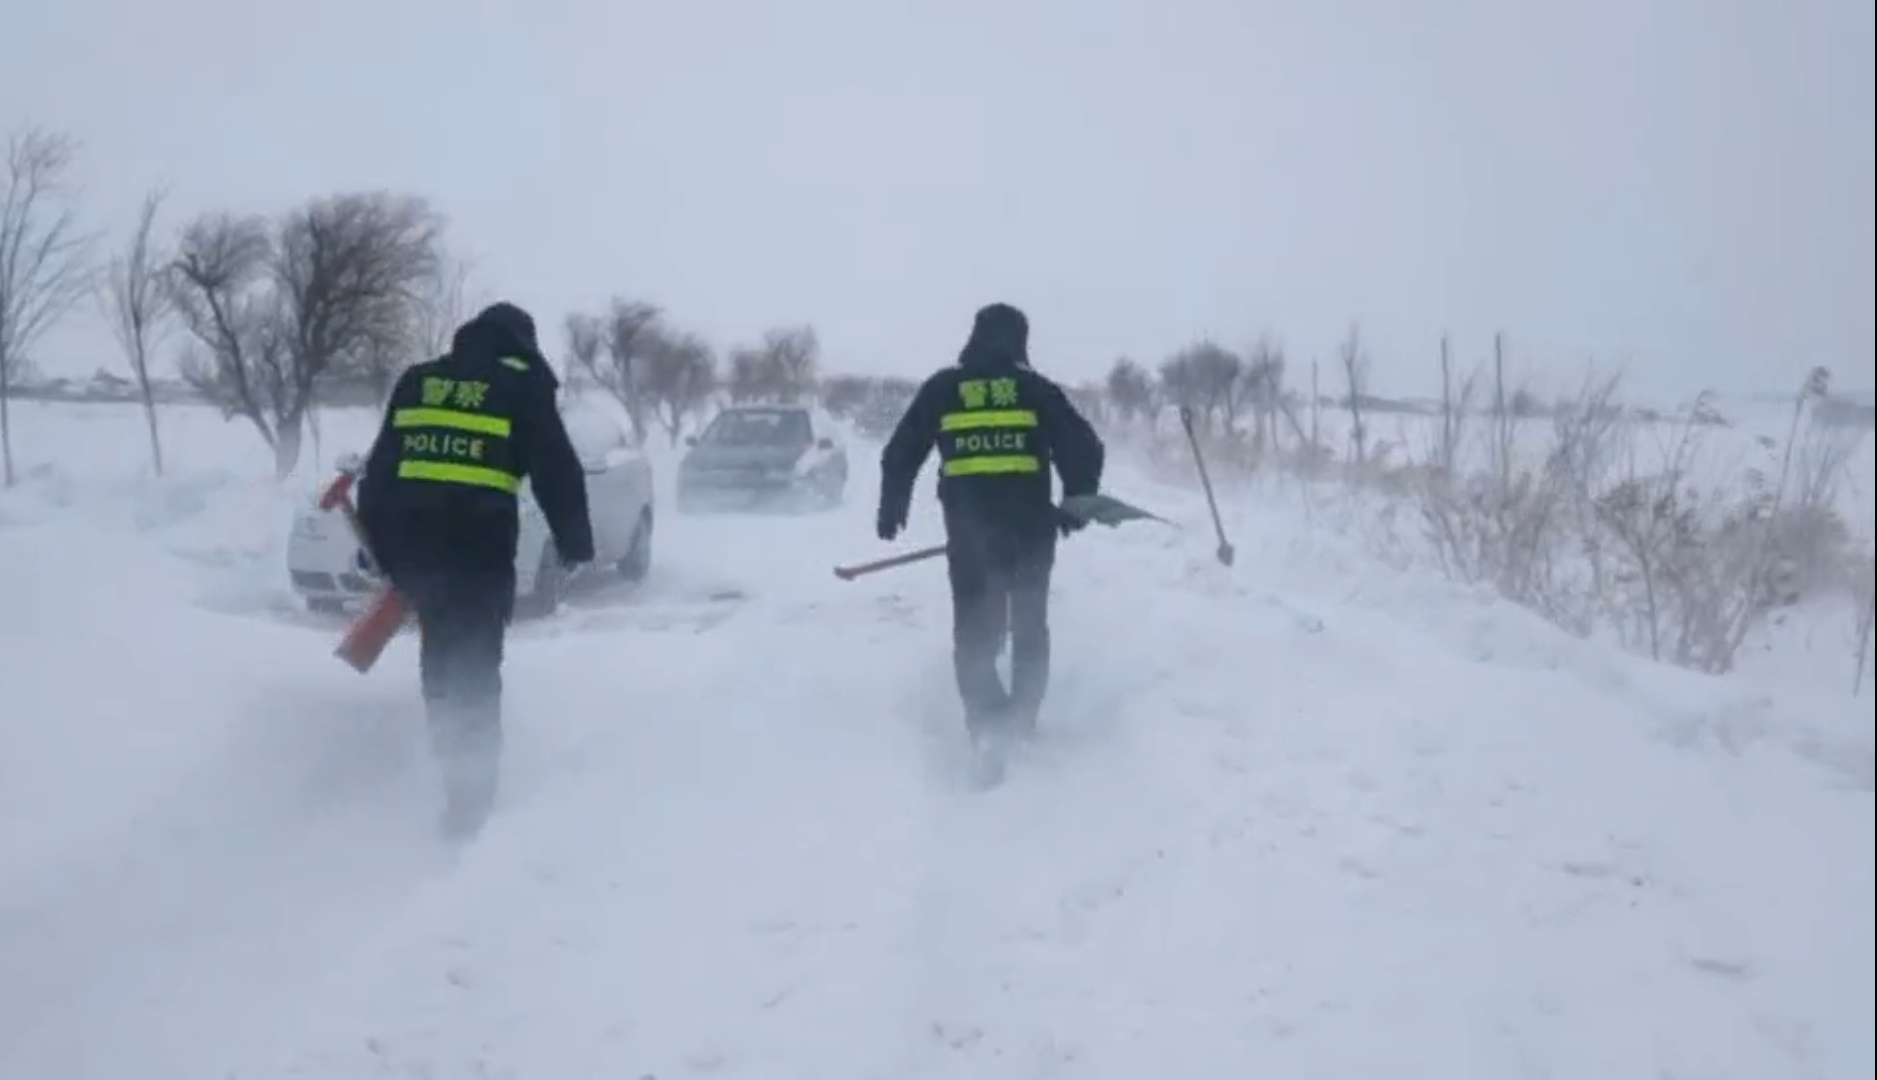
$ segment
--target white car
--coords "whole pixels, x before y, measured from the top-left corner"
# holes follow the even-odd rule
[[[595,568],[611,568],[628,581],[642,580],[650,571],[655,518],[652,473],[647,459],[634,448],[627,427],[599,409],[568,410],[564,417],[576,450],[585,466],[589,509],[596,551]],[[292,589],[315,611],[338,613],[361,607],[379,585],[342,512],[322,512],[314,501],[296,513],[287,548],[287,562]],[[558,609],[567,577],[554,550],[548,527],[528,484],[519,493],[520,522],[516,567],[517,612],[545,616]],[[356,455],[349,455],[340,468],[357,467]]]

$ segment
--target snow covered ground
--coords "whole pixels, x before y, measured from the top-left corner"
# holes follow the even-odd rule
[[[1090,531],[1064,545],[1055,590],[1057,669],[1043,740],[998,791],[972,792],[961,783],[942,567],[930,563],[843,585],[829,565],[873,554],[871,451],[859,450],[847,508],[788,519],[662,517],[653,579],[639,589],[610,585],[515,633],[508,667],[510,747],[503,804],[479,842],[455,855],[436,842],[410,640],[361,678],[328,656],[338,627],[294,614],[279,559],[290,507],[315,477],[273,484],[252,434],[189,408],[166,413],[172,477],[146,479],[136,411],[114,406],[28,406],[15,413],[26,482],[0,498],[0,1077],[34,1080],[458,1077],[792,1080],[1166,1078],[1865,1078],[1873,1073],[1873,759],[1870,708],[1839,685],[1762,674],[1707,680],[1568,639],[1515,608],[1378,566],[1353,542],[1269,503],[1228,507],[1238,565],[1217,566],[1201,500],[1117,469],[1112,489],[1187,525]],[[368,416],[328,418],[327,456],[364,431]],[[939,536],[928,506],[907,542]]]

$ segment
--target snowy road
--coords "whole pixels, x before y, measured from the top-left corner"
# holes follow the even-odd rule
[[[1042,742],[1000,791],[973,794],[960,785],[942,569],[935,563],[842,585],[827,567],[871,551],[868,483],[835,515],[765,520],[666,518],[651,584],[605,590],[515,634],[508,671],[511,740],[504,805],[479,842],[453,859],[433,841],[409,641],[361,680],[327,657],[332,631],[201,607],[224,571],[181,563],[162,541],[67,514],[24,514],[0,530],[0,738],[0,1078],[461,1077],[798,1080],[1210,1077],[1851,1078],[1871,1075],[1873,818],[1868,737],[1820,737],[1807,699],[1717,686],[1562,640],[1524,615],[1374,569],[1280,513],[1244,514],[1233,571],[1212,564],[1199,503],[1141,480],[1122,490],[1196,528],[1094,531],[1065,545],[1057,574],[1057,670]]]

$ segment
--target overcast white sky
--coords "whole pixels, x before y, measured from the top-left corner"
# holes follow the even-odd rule
[[[1038,366],[1067,379],[1094,377],[1122,352],[1150,362],[1201,334],[1238,346],[1274,330],[1299,364],[1329,356],[1352,318],[1373,342],[1378,390],[1424,389],[1443,328],[1470,357],[1503,326],[1520,358],[1564,383],[1585,358],[1627,362],[1640,391],[1675,398],[1699,388],[1784,389],[1822,362],[1846,385],[1871,386],[1873,357],[1873,6],[1869,0],[802,0],[322,0],[0,0],[0,127],[44,123],[84,139],[86,206],[98,224],[125,230],[146,187],[170,185],[175,216],[214,206],[271,211],[333,189],[387,187],[429,193],[479,260],[482,286],[533,309],[556,350],[562,314],[618,292],[651,299],[722,345],[782,322],[814,321],[834,368],[918,374],[952,359],[977,305],[1003,299],[1030,311]],[[78,373],[118,360],[97,327],[46,341],[41,364]]]

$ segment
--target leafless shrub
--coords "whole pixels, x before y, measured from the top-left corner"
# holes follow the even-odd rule
[[[1777,609],[1799,602],[1830,580],[1841,580],[1850,562],[1850,532],[1833,507],[1824,501],[1826,486],[1795,483],[1794,464],[1807,405],[1825,394],[1828,376],[1818,368],[1795,397],[1793,418],[1783,447],[1779,447],[1776,471],[1750,467],[1741,475],[1742,491],[1700,491],[1688,477],[1702,428],[1718,427],[1704,399],[1683,424],[1672,455],[1651,478],[1628,478],[1598,500],[1599,520],[1624,558],[1616,575],[1615,610],[1628,610],[1627,637],[1645,646],[1652,657],[1717,675],[1733,670],[1742,644]],[[1624,596],[1623,585],[1640,589],[1640,597]]]
[[[1821,398],[1807,414],[1803,432],[1799,436],[1792,463],[1791,496],[1798,505],[1827,507],[1836,506],[1849,475],[1848,470],[1851,459],[1870,435],[1868,430],[1837,423],[1820,415]]]
[[[30,351],[42,334],[64,317],[93,287],[89,260],[92,238],[80,232],[70,200],[78,144],[72,138],[33,127],[8,137],[4,188],[0,190],[0,476],[7,488],[16,483],[10,424],[10,402],[16,383],[29,372]]]
[[[1588,633],[1597,618],[1598,598],[1605,595],[1609,561],[1604,556],[1605,545],[1597,515],[1596,500],[1610,482],[1617,459],[1631,447],[1631,432],[1616,398],[1622,379],[1620,373],[1587,372],[1574,396],[1561,399],[1552,407],[1550,467],[1560,475],[1564,488],[1559,527],[1577,540],[1584,578],[1579,584],[1586,591],[1581,603],[1572,605],[1573,616],[1563,621],[1578,633]]]
[[[1631,448],[1625,475],[1611,487],[1594,496],[1592,503],[1599,532],[1594,535],[1600,559],[1607,552],[1609,568],[1598,598],[1627,644],[1645,649],[1653,659],[1662,660],[1664,637],[1670,618],[1670,579],[1702,542],[1692,494],[1684,489],[1699,443],[1700,429],[1695,419],[1710,407],[1705,395],[1697,401],[1689,419],[1677,427],[1657,467],[1644,471]]]
[[[1406,507],[1421,524],[1421,538],[1447,575],[1487,587],[1578,635],[1611,628],[1631,647],[1666,662],[1710,672],[1731,671],[1743,641],[1777,609],[1826,592],[1849,592],[1858,600],[1858,683],[1871,642],[1871,556],[1858,548],[1835,507],[1846,462],[1865,434],[1831,397],[1823,371],[1814,373],[1796,400],[1788,438],[1763,440],[1764,463],[1718,461],[1706,435],[1731,426],[1705,394],[1677,420],[1617,404],[1621,375],[1589,371],[1578,387],[1551,404],[1508,378],[1505,337],[1495,334],[1488,384],[1476,373],[1458,374],[1450,342],[1441,341],[1441,394],[1430,436],[1377,440],[1369,424],[1375,411],[1417,412],[1413,403],[1383,403],[1368,392],[1369,361],[1354,326],[1338,353],[1344,384],[1338,403],[1351,413],[1347,459],[1339,475],[1380,509],[1359,520],[1384,523],[1378,545],[1392,564],[1405,565],[1413,557],[1397,526]],[[1151,400],[1189,405],[1200,418],[1202,446],[1224,474],[1274,461],[1306,480],[1334,457],[1320,435],[1319,365],[1312,363],[1308,400],[1283,390],[1281,353],[1254,347],[1248,363],[1203,343],[1173,355],[1153,380],[1125,359],[1112,365],[1103,388],[1108,405],[1124,422]],[[1184,440],[1150,434],[1145,451],[1155,467],[1179,476],[1191,469]],[[1705,491],[1696,474],[1697,457],[1704,472],[1721,465],[1734,482]],[[1669,436],[1647,456],[1643,436],[1665,430]],[[1286,453],[1279,435],[1290,430],[1297,450]],[[1401,459],[1395,451],[1420,445],[1419,458]],[[1316,506],[1311,484],[1303,483],[1307,513]],[[1253,420],[1248,435],[1237,424],[1247,414]]]
[[[147,428],[155,475],[163,476],[164,464],[156,404],[151,374],[151,354],[159,344],[172,309],[170,293],[163,280],[170,257],[158,248],[153,232],[164,195],[159,190],[147,194],[126,249],[111,261],[101,298],[108,321],[132,371],[140,395]]]
[[[1479,433],[1485,444],[1479,467],[1469,467],[1476,376],[1455,379],[1450,343],[1443,339],[1441,350],[1442,391],[1431,448],[1413,475],[1424,535],[1444,570],[1459,581],[1489,585],[1502,596],[1535,610],[1575,634],[1589,634],[1598,620],[1597,598],[1605,561],[1592,538],[1596,530],[1593,506],[1620,434],[1613,402],[1618,379],[1589,377],[1574,397],[1559,402],[1553,411],[1549,445],[1521,447],[1520,419],[1502,405],[1529,392],[1508,384],[1502,339],[1496,339],[1486,426]]]

